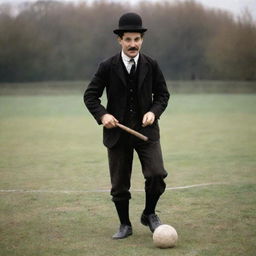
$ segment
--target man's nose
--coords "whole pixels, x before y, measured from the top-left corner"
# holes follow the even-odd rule
[[[131,41],[131,46],[135,46],[136,42],[135,44],[135,41]]]

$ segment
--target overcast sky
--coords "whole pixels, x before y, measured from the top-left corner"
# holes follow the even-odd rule
[[[256,19],[256,0],[196,0],[196,1],[201,3],[206,6],[210,7],[223,9],[231,12],[236,16],[241,14],[247,7],[249,11],[250,11],[254,18],[255,21]],[[30,2],[34,2],[37,0],[0,0],[0,3],[9,2],[13,3]],[[86,2],[86,0],[61,0],[63,1],[82,2]],[[135,3],[139,1],[137,0],[130,0],[127,2],[131,3]],[[114,2],[125,2],[125,0],[111,0]],[[87,0],[87,2],[91,2],[94,0]],[[168,0],[172,2],[176,0]],[[155,0],[147,0],[150,1],[157,1]]]

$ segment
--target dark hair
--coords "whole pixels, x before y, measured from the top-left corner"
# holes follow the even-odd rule
[[[118,38],[119,36],[122,40],[124,33],[130,32],[134,32],[138,33],[135,31],[121,31],[119,32],[118,33]],[[143,38],[144,34],[144,32],[137,32],[141,34],[141,38]]]

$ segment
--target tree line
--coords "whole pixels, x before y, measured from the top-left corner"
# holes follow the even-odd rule
[[[118,18],[127,11],[135,11],[142,16],[144,25],[148,30],[144,37],[143,52],[157,59],[167,79],[178,80],[256,80],[256,25],[248,10],[238,17],[234,17],[230,12],[207,8],[195,1],[175,2],[140,2],[136,5],[129,5],[129,3],[116,3],[108,1],[96,1],[90,4],[82,3],[77,4],[55,1],[39,1],[21,5],[14,10],[11,6],[4,4],[0,5],[0,82],[15,82],[61,80],[81,80],[90,79],[94,73],[100,61],[120,51],[116,38],[112,31],[118,26]]]

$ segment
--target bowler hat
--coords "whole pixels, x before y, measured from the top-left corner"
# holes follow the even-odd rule
[[[130,12],[131,13],[127,13],[121,16],[119,20],[119,28],[112,31],[117,35],[120,34],[122,32],[142,32],[140,33],[147,31],[147,29],[142,27],[142,20],[140,16],[138,14]]]

